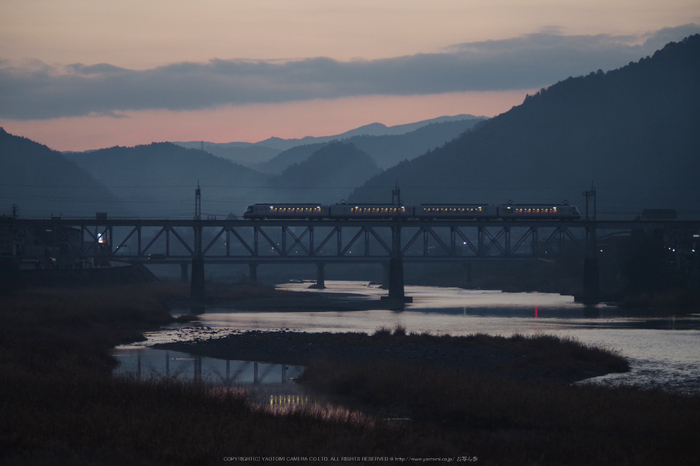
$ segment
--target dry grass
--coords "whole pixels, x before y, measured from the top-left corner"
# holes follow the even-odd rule
[[[352,401],[352,407],[362,403],[367,411],[385,416],[407,417],[427,432],[443,432],[444,437],[493,464],[692,464],[696,446],[700,440],[700,398],[628,388],[615,389],[592,386],[573,386],[549,382],[520,381],[491,374],[467,374],[458,371],[390,362],[356,365],[321,360],[311,366],[302,377],[303,383],[323,393],[331,393]]]
[[[216,464],[231,456],[389,456],[442,457],[478,456],[478,464],[500,465],[579,464],[696,464],[700,427],[700,398],[678,396],[660,392],[525,382],[387,362],[358,366],[328,362],[315,364],[305,375],[308,384],[374,407],[368,415],[355,409],[310,405],[271,410],[251,407],[240,393],[166,379],[141,381],[108,376],[114,363],[107,352],[115,343],[139,336],[139,331],[170,320],[163,301],[187,292],[175,284],[107,289],[22,291],[0,299],[0,463],[8,465],[122,465],[157,465]],[[565,354],[579,351],[575,342],[552,341],[547,337],[495,340],[476,334],[471,344],[541,345],[545,353],[557,347]],[[380,338],[450,338],[425,335],[405,335],[399,330]],[[383,421],[386,416],[410,417],[412,421]]]

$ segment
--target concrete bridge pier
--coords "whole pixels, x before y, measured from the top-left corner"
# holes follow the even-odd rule
[[[396,258],[391,258],[389,264],[389,284],[388,288],[389,290],[388,299],[395,299],[402,300],[405,302],[411,302],[412,298],[405,297],[403,270],[403,260],[400,256]]]
[[[257,270],[258,264],[256,263],[249,263],[249,282],[253,283],[257,283]]]
[[[593,256],[594,257],[588,257],[584,259],[583,295],[581,301],[585,304],[597,304],[600,302],[599,279],[599,271],[597,257]]]
[[[463,263],[463,267],[465,274],[465,281],[468,283],[472,283],[473,279],[472,272],[472,263],[470,262],[465,262]]]
[[[202,225],[198,220],[194,226],[194,253],[192,262],[191,293],[191,298],[200,300],[205,298],[205,285],[204,260],[202,252]]]
[[[325,289],[325,263],[317,263],[317,276],[315,284],[310,286],[310,288],[315,289]]]
[[[389,262],[388,271],[388,285],[389,295],[381,299],[396,300],[402,303],[408,303],[412,302],[412,297],[405,297],[404,288],[403,259],[401,249],[401,228],[399,224],[392,226],[392,254]]]
[[[194,258],[192,261],[191,294],[191,298],[196,299],[201,299],[205,298],[205,282],[204,263],[204,259],[200,257],[201,258]]]
[[[583,293],[579,301],[585,304],[594,305],[600,303],[599,267],[597,254],[598,250],[597,245],[597,237],[595,225],[590,227],[586,227],[586,255],[584,262]]]

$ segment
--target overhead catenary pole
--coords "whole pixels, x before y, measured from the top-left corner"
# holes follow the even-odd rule
[[[402,202],[400,194],[400,189],[397,180],[395,188],[392,191],[392,204],[398,205],[402,205]]]
[[[195,193],[195,213],[194,218],[195,222],[193,227],[194,231],[194,252],[192,261],[191,286],[191,298],[196,299],[202,299],[205,297],[204,262],[202,251],[202,234],[201,211],[201,189],[198,183]]]

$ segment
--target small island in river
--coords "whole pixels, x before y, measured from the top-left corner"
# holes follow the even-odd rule
[[[567,339],[544,335],[529,337],[517,335],[508,338],[481,334],[466,336],[458,336],[406,333],[402,327],[392,330],[380,329],[371,335],[360,333],[314,333],[283,331],[253,331],[234,333],[221,338],[159,344],[155,348],[183,352],[198,356],[232,360],[241,360],[307,366],[319,361],[330,361],[340,364],[365,364],[379,361],[449,369],[462,372],[496,374],[518,379],[538,379],[567,382],[572,382],[613,372],[624,372],[630,370],[627,361],[617,354]]]

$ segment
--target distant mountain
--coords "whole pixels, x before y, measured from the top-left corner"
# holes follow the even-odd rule
[[[88,173],[64,157],[61,153],[26,138],[12,135],[0,127],[0,213],[10,214],[13,205],[17,205],[17,214],[22,217],[77,216],[94,216],[97,211],[102,212],[108,209],[117,214],[126,214],[126,208],[112,192]]]
[[[335,139],[345,139],[356,136],[372,136],[401,135],[415,131],[426,126],[438,123],[452,122],[468,120],[483,120],[487,118],[466,114],[452,116],[444,116],[432,119],[407,124],[391,126],[389,127],[381,123],[374,123],[351,130],[336,136],[331,136],[323,138],[315,138],[318,139],[332,140]],[[317,142],[324,142],[322,141],[314,141]]]
[[[307,160],[290,165],[281,175],[270,179],[271,187],[277,190],[278,199],[283,199],[288,202],[317,202],[334,203],[344,199],[353,188],[362,184],[368,179],[381,172],[371,157],[350,143],[340,142],[333,142],[325,145],[311,155]]]
[[[155,217],[188,217],[194,214],[195,189],[199,183],[202,190],[202,208],[204,215],[210,212],[242,214],[251,197],[255,196],[266,183],[266,177],[248,168],[199,150],[183,148],[171,143],[155,143],[133,147],[115,147],[86,153],[66,154],[69,158],[107,186],[134,209],[139,215]]]
[[[600,71],[563,81],[526,98],[522,104],[501,115],[479,124],[477,128],[440,148],[410,161],[401,163],[370,180],[349,197],[353,202],[376,201],[378,192],[388,192],[398,181],[404,203],[438,202],[560,202],[564,199],[580,204],[582,192],[595,184],[600,217],[631,218],[646,208],[672,208],[678,210],[680,218],[700,218],[700,84],[700,35],[694,35],[678,43],[670,43],[651,57],[607,73]]]
[[[401,135],[435,123],[470,120],[482,120],[486,118],[463,114],[454,116],[445,116],[413,123],[388,127],[380,123],[373,123],[337,135],[321,137],[306,137],[299,139],[283,139],[274,137],[255,143],[238,142],[222,143],[215,143],[199,141],[179,142],[174,143],[186,148],[202,149],[216,156],[228,159],[240,164],[251,167],[265,163],[281,152],[303,145],[311,145],[350,138],[354,136],[368,136]],[[281,173],[282,168],[270,172]]]
[[[249,167],[265,162],[273,158],[281,152],[281,150],[258,143],[251,143],[237,142],[225,143],[195,142],[175,142],[176,145],[187,148],[203,150],[215,156],[229,160],[235,163]]]
[[[272,174],[281,174],[287,168],[294,164],[297,164],[309,159],[311,155],[330,143],[324,142],[317,142],[319,143],[307,144],[293,147],[282,152],[265,163],[253,165],[254,169],[263,173]]]
[[[440,146],[453,139],[486,119],[473,117],[460,120],[451,120],[452,117],[443,117],[448,120],[426,124],[401,125],[401,129],[419,127],[408,132],[394,135],[372,135],[364,134],[335,139],[350,143],[368,154],[375,162],[379,168],[386,169],[404,160],[410,160]],[[310,155],[329,142],[314,142],[316,143],[297,146],[282,152],[264,164],[254,165],[255,169],[265,173],[280,173],[290,165],[308,159]],[[346,135],[356,132],[361,132],[362,128],[344,134]]]

